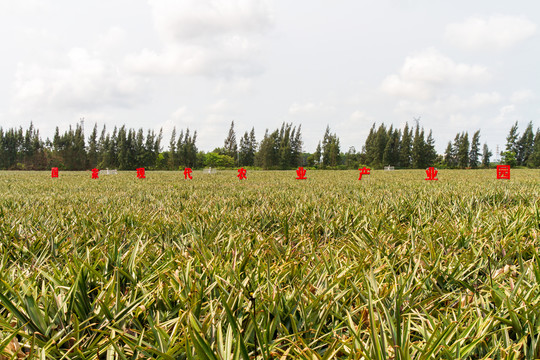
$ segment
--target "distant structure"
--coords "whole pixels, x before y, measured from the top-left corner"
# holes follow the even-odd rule
[[[395,166],[385,166],[384,169],[386,171],[391,171],[395,170],[394,167]]]
[[[117,174],[117,170],[116,169],[110,170],[107,168],[106,170],[102,171],[102,174],[105,175],[115,175]]]
[[[496,148],[496,155],[495,160],[496,162],[500,162],[500,155],[499,146],[497,143]]]
[[[218,171],[216,169],[212,169],[212,167],[210,167],[208,168],[203,170],[203,173],[206,174],[214,174]]]

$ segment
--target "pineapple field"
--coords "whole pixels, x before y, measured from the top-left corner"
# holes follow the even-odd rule
[[[235,170],[208,174],[194,170],[192,180],[185,180],[182,172],[146,171],[146,179],[138,179],[134,170],[92,179],[89,172],[62,172],[53,180],[48,172],[0,172],[0,359],[379,359],[535,359],[540,357],[540,170],[512,169],[511,180],[497,180],[495,170],[439,170],[438,181],[425,181],[424,170],[373,171],[358,181],[358,171],[307,171],[307,180],[297,181],[295,171],[247,171],[247,180],[239,180]]]

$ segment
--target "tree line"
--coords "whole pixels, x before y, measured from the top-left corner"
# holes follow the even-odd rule
[[[481,145],[479,129],[470,136],[467,132],[460,132],[448,143],[444,154],[437,154],[432,130],[425,131],[416,118],[416,126],[405,125],[402,129],[373,124],[359,153],[353,146],[346,152],[341,151],[339,138],[328,126],[313,153],[303,152],[302,128],[286,122],[272,132],[267,129],[262,139],[257,141],[254,128],[244,133],[237,142],[234,120],[222,145],[209,152],[199,151],[196,145],[198,132],[174,128],[167,149],[163,149],[163,130],[157,133],[152,130],[134,129],[125,126],[115,127],[110,131],[104,126],[99,130],[96,123],[87,139],[84,133],[84,123],[80,122],[61,134],[57,126],[53,139],[42,139],[38,130],[32,124],[24,131],[22,127],[6,129],[0,128],[0,170],[43,170],[57,167],[63,170],[84,170],[93,168],[131,170],[141,167],[160,170],[177,170],[185,167],[198,168],[208,167],[227,168],[238,166],[268,169],[289,169],[301,166],[324,169],[355,169],[362,166],[381,168],[388,165],[397,168],[424,168],[431,166],[446,168],[470,168],[489,167],[493,154],[486,144]],[[520,135],[517,122],[509,130],[505,150],[500,153],[502,163],[515,166],[540,167],[540,127],[535,133],[531,121]]]

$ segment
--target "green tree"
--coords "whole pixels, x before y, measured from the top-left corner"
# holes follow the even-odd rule
[[[506,147],[506,151],[508,152],[512,152],[515,154],[519,153],[518,152],[518,135],[519,137],[518,130],[518,125],[517,120],[513,126],[512,126],[506,139],[507,140]]]
[[[517,142],[517,151],[516,158],[518,165],[525,166],[529,163],[529,159],[534,151],[534,139],[533,126],[531,121],[528,125],[521,138]]]
[[[400,146],[400,167],[407,168],[411,167],[411,156],[412,134],[412,130],[410,130],[407,122],[404,129]]]
[[[232,121],[231,124],[228,134],[224,142],[224,149],[227,155],[235,159],[235,163],[237,162],[238,152],[238,150],[236,138],[234,127],[234,121]]]
[[[536,130],[536,134],[534,140],[533,150],[531,155],[528,160],[528,164],[526,164],[530,167],[540,167],[540,128]]]
[[[425,146],[426,148],[424,137],[424,131],[422,128],[421,132],[418,123],[415,130],[415,135],[414,137],[411,156],[412,160],[412,168],[424,168],[426,164],[425,163]]]
[[[479,155],[480,147],[480,130],[477,130],[473,135],[472,141],[471,142],[471,146],[469,154],[469,166],[474,169],[478,167],[479,163],[479,159],[480,153]]]
[[[331,134],[329,126],[327,126],[323,139],[322,144],[322,163],[324,167],[334,167],[338,165],[340,158],[340,149],[339,140],[336,134]]]
[[[424,159],[425,157],[424,164],[426,166],[433,166],[437,162],[437,158],[438,156],[435,147],[435,142],[432,134],[432,130],[430,130],[430,131],[424,145]]]
[[[460,168],[464,168],[468,167],[469,159],[469,146],[468,133],[464,132],[461,136],[460,142],[457,155],[458,165]]]
[[[176,147],[177,143],[176,134],[176,127],[173,127],[172,133],[171,134],[171,138],[169,143],[169,147],[168,168],[171,169],[176,170],[178,166],[177,161],[177,154]]]
[[[485,168],[489,168],[490,164],[490,157],[492,156],[492,152],[489,149],[487,144],[484,144],[483,147],[482,162],[482,166]]]
[[[97,128],[97,123],[95,123],[95,125],[89,138],[88,145],[88,164],[89,168],[94,168],[97,166],[98,162],[98,149]]]
[[[454,167],[454,163],[453,150],[452,142],[449,141],[447,147],[445,151],[444,158],[444,162],[448,168],[452,168]]]

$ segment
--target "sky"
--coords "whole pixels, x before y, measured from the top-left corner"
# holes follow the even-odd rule
[[[197,147],[207,152],[222,145],[233,120],[238,139],[254,126],[258,141],[268,128],[271,132],[285,122],[301,125],[305,151],[313,153],[327,126],[340,137],[341,150],[345,152],[353,145],[360,152],[373,122],[402,128],[406,122],[414,124],[416,118],[427,131],[432,128],[437,150],[441,154],[457,132],[481,130],[481,141],[494,150],[498,144],[503,150],[509,129],[517,120],[521,132],[531,120],[536,130],[540,125],[540,2],[534,0],[514,2],[498,0],[383,0],[375,1],[353,0],[108,0],[84,1],[62,0],[0,0],[0,126],[4,128],[35,125],[43,137],[52,137],[57,126],[63,131],[83,118],[87,136],[95,123],[110,130],[115,126],[163,130],[165,151],[173,128],[197,130]]]

